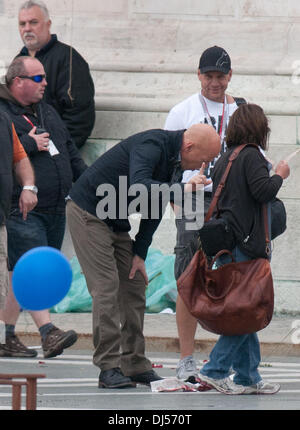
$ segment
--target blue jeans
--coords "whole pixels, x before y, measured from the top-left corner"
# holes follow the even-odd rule
[[[28,213],[26,221],[24,221],[22,215],[18,209],[11,210],[11,212],[9,217],[6,222],[8,238],[8,250],[9,270],[12,271],[19,258],[28,251],[33,248],[43,246],[49,246],[57,249],[61,249],[64,237],[66,220],[65,214],[45,213],[32,211]]]
[[[260,347],[258,337],[256,333],[251,334],[230,336],[221,335],[210,354],[209,360],[201,369],[200,374],[216,379],[222,379],[229,376],[231,368],[235,371],[234,382],[241,385],[248,386],[258,383],[261,379],[258,368],[261,359],[260,352]],[[232,252],[234,257],[237,262],[249,260],[249,257],[243,254],[237,246]],[[231,261],[229,256],[225,255],[220,257],[218,264],[223,265]]]

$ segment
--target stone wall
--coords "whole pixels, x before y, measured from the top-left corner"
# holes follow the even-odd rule
[[[268,155],[272,159],[277,161],[298,148],[300,144],[300,2],[296,0],[213,0],[113,0],[109,2],[102,0],[47,0],[47,4],[53,21],[52,29],[62,41],[72,44],[89,62],[96,86],[97,121],[91,138],[82,151],[85,158],[89,163],[121,139],[139,131],[150,128],[163,127],[167,113],[174,104],[193,93],[199,91],[199,83],[196,73],[201,52],[208,47],[216,44],[222,46],[230,53],[234,74],[229,89],[230,93],[261,105],[269,116],[272,130]],[[300,188],[298,179],[300,174],[299,156],[291,163],[292,173],[280,193],[288,210],[288,231],[275,241],[272,264],[276,288],[276,309],[280,311],[300,312],[300,267],[298,263],[300,244]],[[3,70],[22,46],[17,29],[17,13],[21,0],[0,0],[1,65]],[[172,251],[175,241],[174,223],[172,219],[164,219],[154,238],[153,245],[168,253]],[[68,254],[73,252],[67,234],[64,248]],[[133,220],[133,232],[137,223]]]
[[[178,71],[194,71],[200,51],[213,44],[219,44],[230,51],[235,70],[249,74],[291,74],[293,62],[299,59],[298,50],[300,39],[300,6],[298,0],[214,0],[207,2],[203,0],[114,0],[110,2],[99,0],[48,0],[47,4],[53,21],[53,31],[58,33],[61,39],[72,44],[82,52],[94,68],[100,70],[127,69]],[[10,59],[21,44],[17,30],[17,18],[18,8],[23,1],[17,0],[0,0],[0,12],[2,51],[5,60]]]

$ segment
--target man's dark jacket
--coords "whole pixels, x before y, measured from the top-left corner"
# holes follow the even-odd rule
[[[72,187],[70,194],[71,198],[79,207],[97,217],[97,205],[105,196],[97,195],[97,188],[103,184],[111,184],[116,192],[116,201],[118,205],[119,197],[123,201],[130,185],[143,184],[149,192],[152,185],[170,184],[173,177],[174,168],[178,162],[184,131],[168,131],[157,129],[136,134],[122,141],[100,157],[88,168]],[[152,237],[160,222],[161,217],[157,219],[141,219],[140,227],[133,246],[133,252],[142,258],[146,258],[148,248],[152,242]],[[119,211],[119,206],[117,205],[116,219],[102,219],[115,231],[130,231],[130,226],[126,212],[124,217],[120,220]],[[120,176],[126,180],[127,188],[120,190],[119,183]],[[137,195],[128,198],[128,205]],[[176,179],[181,180],[182,174]]]
[[[65,123],[75,143],[78,148],[84,144],[91,133],[95,122],[94,84],[90,73],[89,66],[80,54],[73,48],[57,40],[57,36],[52,34],[50,42],[37,52],[35,57],[43,64],[46,73],[46,77],[48,85],[45,92],[45,101],[56,109]],[[25,46],[17,56],[29,55]],[[72,72],[70,77],[70,61]]]
[[[56,213],[64,213],[65,207],[65,199],[72,185],[72,181],[75,181],[87,167],[80,155],[66,127],[58,114],[54,108],[43,101],[34,106],[28,107],[21,106],[12,96],[5,85],[0,85],[0,112],[6,112],[14,124],[19,138],[30,160],[34,170],[35,176],[35,182],[38,188],[38,203],[34,210],[37,211]],[[49,134],[51,139],[59,151],[58,155],[52,156],[46,151],[38,151],[35,140],[28,134],[33,128],[31,124],[25,119],[23,115],[35,126],[40,127],[44,127]],[[12,208],[18,208],[18,202],[21,191],[20,185],[15,180],[12,202]]]

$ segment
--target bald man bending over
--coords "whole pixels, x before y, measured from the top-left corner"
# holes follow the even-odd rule
[[[181,181],[183,169],[200,169],[203,163],[209,162],[217,156],[220,150],[220,138],[211,126],[198,124],[185,131],[149,130],[129,137],[118,144],[104,154],[91,166],[82,175],[73,186],[67,206],[67,218],[75,250],[87,282],[88,289],[93,299],[93,316],[94,364],[100,368],[99,387],[116,388],[134,386],[138,383],[148,384],[160,378],[152,369],[151,363],[145,356],[145,345],[143,331],[145,304],[145,287],[148,282],[144,261],[154,233],[161,221],[162,213],[156,219],[143,215],[134,241],[129,237],[130,225],[128,218],[128,209],[134,199],[129,189],[136,185],[144,191],[144,203],[157,204],[151,194],[152,186],[164,184],[168,186]],[[193,183],[202,183],[206,179],[200,174],[192,178]],[[191,191],[191,184],[181,184],[185,191]]]

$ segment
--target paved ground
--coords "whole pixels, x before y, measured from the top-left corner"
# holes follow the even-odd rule
[[[163,416],[170,414],[188,424],[187,415],[203,410],[212,411],[238,410],[242,411],[253,410],[300,410],[300,360],[290,357],[269,357],[268,361],[262,363],[260,369],[262,377],[272,382],[278,382],[282,385],[280,392],[275,395],[263,396],[248,395],[238,396],[229,396],[219,393],[214,390],[203,392],[152,392],[150,388],[140,385],[135,388],[130,388],[115,390],[99,389],[97,386],[99,370],[92,364],[92,351],[86,350],[67,350],[62,356],[47,360],[40,355],[34,359],[0,359],[0,367],[2,373],[19,372],[46,374],[46,379],[40,379],[38,383],[37,409],[41,411],[81,410],[90,411],[106,411],[104,417],[112,420],[121,419],[126,416],[143,417],[143,412],[148,411],[147,417],[153,425],[163,426]],[[165,353],[149,352],[148,355],[160,376],[167,378],[174,378],[178,354],[174,353]],[[11,410],[11,388],[7,386],[0,386],[0,410]],[[199,361],[199,367],[207,356],[203,354],[196,354]],[[25,391],[23,387],[22,405],[25,409]]]
[[[22,313],[17,326],[17,331],[24,342],[28,345],[38,348],[39,356],[34,359],[0,359],[0,373],[44,373],[47,378],[39,380],[37,403],[38,410],[59,411],[78,410],[101,411],[105,419],[115,421],[107,424],[126,424],[117,421],[129,416],[133,421],[129,423],[136,427],[143,425],[134,419],[144,417],[143,427],[150,425],[168,426],[168,411],[182,420],[182,424],[187,424],[189,412],[197,424],[201,415],[196,415],[200,411],[219,411],[232,410],[236,411],[265,410],[273,411],[300,410],[300,321],[296,318],[274,316],[270,325],[259,333],[262,355],[261,373],[263,378],[281,384],[281,391],[273,396],[226,396],[214,391],[202,392],[173,392],[153,393],[149,387],[139,386],[134,389],[112,390],[98,389],[97,384],[99,371],[92,363],[93,346],[92,341],[92,319],[90,313],[81,313],[51,314],[52,321],[62,329],[75,329],[79,336],[78,342],[61,356],[50,360],[44,360],[40,346],[40,338],[29,314]],[[162,377],[173,378],[179,355],[179,348],[175,318],[175,314],[146,314],[144,331],[146,340],[146,349],[157,371]],[[205,331],[199,326],[195,340],[196,356],[199,360],[199,364],[208,358],[209,353],[218,336]],[[0,410],[11,410],[11,388],[7,386],[0,386]],[[23,396],[23,409],[25,406],[25,390]]]

